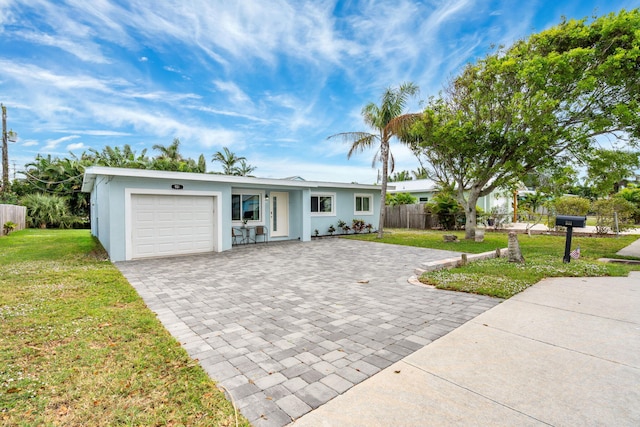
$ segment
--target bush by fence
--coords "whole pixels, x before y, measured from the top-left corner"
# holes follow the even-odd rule
[[[0,235],[5,235],[4,223],[11,222],[16,224],[15,230],[20,230],[25,228],[26,222],[26,208],[23,206],[12,205],[4,204],[0,204]]]

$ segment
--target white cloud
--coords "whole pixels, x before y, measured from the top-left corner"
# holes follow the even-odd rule
[[[67,145],[67,150],[70,151],[82,149],[86,148],[86,146],[81,142],[77,143],[75,143]]]
[[[56,139],[51,140],[51,139],[47,140],[45,145],[44,150],[54,150],[59,144],[76,139],[80,138],[80,136],[78,135],[71,135],[67,136]]]
[[[251,100],[249,96],[243,91],[234,83],[230,81],[225,81],[215,80],[213,83],[219,91],[223,92],[228,94],[231,102],[235,104],[251,105]]]

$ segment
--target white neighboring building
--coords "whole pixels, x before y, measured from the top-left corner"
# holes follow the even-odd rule
[[[430,201],[437,192],[437,187],[433,180],[426,179],[408,181],[390,182],[389,185],[396,187],[393,189],[389,189],[388,193],[392,194],[401,193],[408,193],[417,198],[417,203],[426,203]],[[513,195],[512,191],[499,189],[486,196],[480,197],[476,205],[484,211],[488,213],[494,208],[504,208],[506,213],[511,217],[513,212],[512,201],[513,203]]]

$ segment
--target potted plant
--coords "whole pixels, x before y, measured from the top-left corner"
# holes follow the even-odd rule
[[[334,224],[331,224],[328,229],[328,233],[332,236],[333,234],[336,230],[333,225]]]

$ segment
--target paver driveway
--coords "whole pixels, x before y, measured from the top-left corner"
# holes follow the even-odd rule
[[[453,252],[341,239],[323,239],[305,243],[295,242],[248,245],[221,253],[116,263],[119,268],[167,328],[183,345],[192,357],[198,359],[206,371],[230,393],[241,412],[256,426],[281,426],[326,402],[374,374],[499,303],[499,299],[433,289],[408,283],[407,279],[421,262],[452,257]]]

